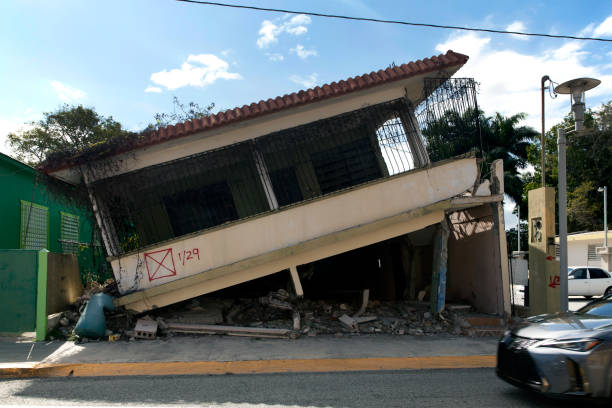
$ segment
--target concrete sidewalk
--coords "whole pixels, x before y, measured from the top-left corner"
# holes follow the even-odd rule
[[[456,368],[489,367],[495,366],[495,358],[497,338],[487,337],[439,336],[434,337],[396,336],[379,334],[341,337],[327,336],[305,337],[294,340],[215,336],[177,336],[163,340],[141,340],[130,342],[90,342],[79,344],[58,341],[34,343],[0,340],[0,377],[98,376],[119,375],[157,375],[298,372],[358,371],[365,370]]]

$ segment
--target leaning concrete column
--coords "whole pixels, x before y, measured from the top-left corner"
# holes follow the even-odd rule
[[[433,260],[431,292],[431,313],[438,313],[444,310],[445,303],[447,271],[448,245],[449,229],[445,219],[437,226],[434,237],[433,248]]]
[[[80,168],[84,183],[88,193],[92,206],[92,210],[96,219],[105,247],[108,256],[116,256],[120,254],[120,248],[116,233],[107,211],[105,212],[101,202],[99,202],[90,184],[91,182],[90,171],[89,166],[85,165]]]

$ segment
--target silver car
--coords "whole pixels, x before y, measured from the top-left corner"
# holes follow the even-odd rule
[[[528,388],[549,396],[567,396],[601,398],[612,398],[612,296],[607,296],[590,303],[576,312],[534,316],[514,325],[507,331],[498,344],[497,375],[504,380],[514,385]]]

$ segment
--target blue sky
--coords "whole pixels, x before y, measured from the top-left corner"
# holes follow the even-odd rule
[[[459,31],[421,28],[249,11],[181,3],[169,0],[93,1],[58,0],[51,2],[18,0],[0,3],[0,90],[0,151],[10,153],[4,136],[65,103],[92,106],[101,114],[114,117],[130,130],[140,130],[152,121],[154,113],[171,111],[174,95],[184,102],[194,101],[204,105],[214,102],[218,108],[225,109],[383,68],[394,62],[398,64],[442,53],[449,49],[469,55],[471,59],[458,75],[475,77],[480,83],[479,103],[487,114],[527,112],[527,123],[539,129],[539,85],[541,76],[547,74],[557,82],[583,76],[598,77],[603,83],[587,95],[587,105],[593,107],[612,99],[612,43],[533,38]],[[405,1],[313,0],[307,1],[232,1],[242,4],[461,26],[612,38],[612,2],[542,1]],[[561,95],[557,100],[547,99],[547,124],[551,125],[569,111],[569,100]]]

